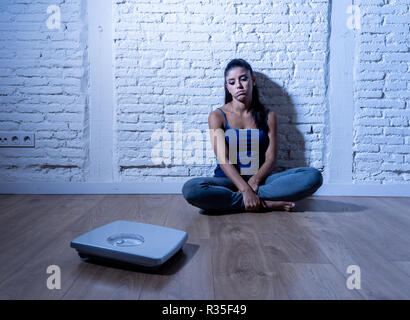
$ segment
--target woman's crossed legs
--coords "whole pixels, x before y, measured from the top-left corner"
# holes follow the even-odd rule
[[[323,178],[321,172],[315,168],[311,167],[299,167],[272,174],[266,178],[265,182],[258,187],[258,195],[267,205],[270,210],[285,210],[290,211],[293,207],[291,201],[298,201],[313,194],[323,183]],[[224,211],[233,212],[240,212],[245,210],[242,193],[238,192],[236,186],[231,182],[229,178],[221,177],[199,177],[188,180],[183,186],[182,191],[184,197],[189,203],[206,211],[213,211],[220,212]]]

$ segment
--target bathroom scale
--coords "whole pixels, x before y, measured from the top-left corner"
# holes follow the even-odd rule
[[[79,257],[114,262],[118,262],[150,269],[154,269],[158,268],[162,265],[181,249],[187,239],[187,232],[171,228],[136,222],[118,220],[92,230],[72,240],[70,246],[78,251]]]

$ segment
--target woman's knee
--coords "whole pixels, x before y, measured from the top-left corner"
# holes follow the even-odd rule
[[[321,172],[317,169],[313,167],[304,167],[302,168],[305,174],[306,179],[305,182],[306,182],[305,189],[303,190],[299,193],[293,196],[293,198],[288,200],[295,201],[297,201],[302,199],[313,194],[322,186],[323,182],[323,177]]]
[[[323,177],[321,172],[317,169],[313,167],[308,167],[305,169],[309,172],[310,182],[312,186],[313,187],[317,189],[323,184]]]
[[[201,185],[203,182],[201,178],[193,178],[185,182],[182,188],[182,193],[185,199],[189,202],[195,201],[199,196],[200,194],[199,190],[200,192]]]

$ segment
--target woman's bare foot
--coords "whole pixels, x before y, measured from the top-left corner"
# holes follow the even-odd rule
[[[263,200],[266,205],[265,210],[267,209],[271,211],[284,211],[282,210],[288,211],[292,211],[295,207],[295,203],[293,202],[283,201],[279,201]]]

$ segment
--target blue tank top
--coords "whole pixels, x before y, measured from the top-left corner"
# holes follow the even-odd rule
[[[225,133],[225,141],[229,151],[231,151],[231,147],[234,148],[232,152],[236,150],[236,163],[232,163],[236,168],[243,178],[248,179],[255,174],[265,161],[265,154],[269,144],[269,138],[265,130],[257,129],[236,129],[229,126],[226,115],[222,109],[218,108],[224,116],[226,125],[224,129]],[[217,159],[217,165],[214,171],[214,177],[227,177],[221,168]],[[259,147],[259,150],[252,148],[256,143]],[[267,122],[269,111],[267,109],[266,122]],[[232,145],[230,145],[230,137],[232,140]],[[236,143],[236,149],[235,146],[235,141]]]

